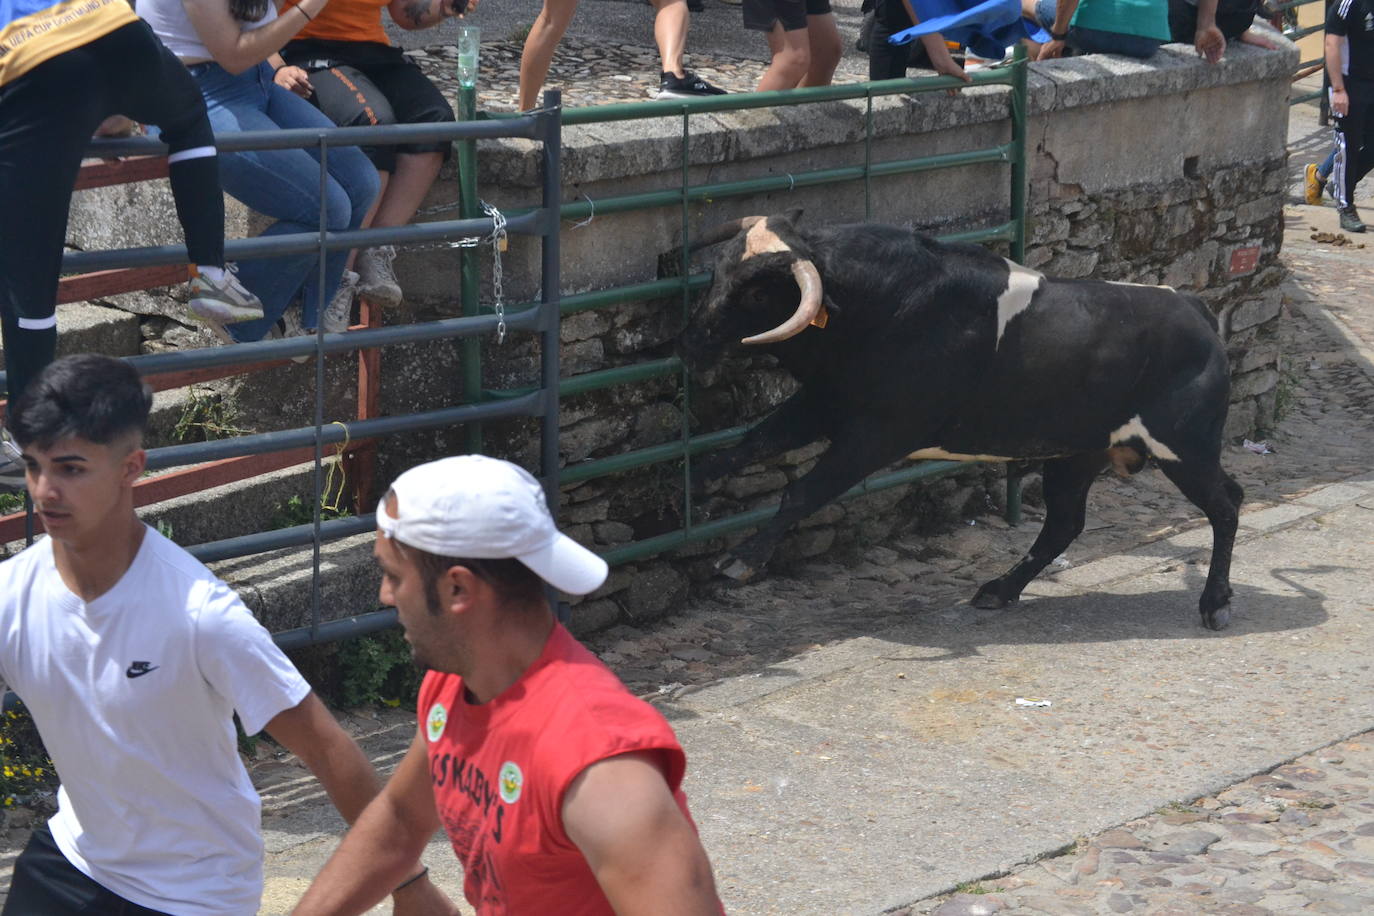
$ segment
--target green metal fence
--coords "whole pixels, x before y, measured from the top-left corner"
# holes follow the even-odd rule
[[[972,73],[973,85],[1006,85],[1010,140],[990,147],[895,161],[874,160],[873,98],[889,95],[940,92],[965,85],[950,77],[930,77],[682,100],[667,100],[565,109],[563,123],[569,126],[673,116],[680,118],[682,129],[681,181],[658,190],[562,204],[561,218],[569,220],[674,206],[681,209],[683,248],[680,276],[560,297],[562,315],[679,295],[685,321],[694,294],[710,286],[711,272],[691,273],[687,252],[691,233],[690,205],[795,188],[846,183],[861,185],[866,219],[873,213],[871,179],[981,163],[1005,163],[1010,185],[1008,219],[993,227],[943,236],[944,241],[1007,242],[1012,260],[1022,260],[1025,248],[1027,79],[1027,59],[1019,46],[1009,64]],[[866,103],[863,164],[705,184],[691,184],[689,155],[694,115],[840,101],[861,100]],[[585,373],[560,381],[560,398],[665,377],[677,377],[682,401],[683,427],[677,441],[568,465],[559,476],[563,483],[586,481],[667,462],[683,465],[681,529],[611,549],[603,554],[613,566],[758,525],[776,513],[775,505],[700,524],[694,521],[689,480],[692,457],[740,441],[748,427],[742,426],[694,435],[689,427],[691,383],[679,358],[671,357]],[[950,461],[927,461],[890,473],[876,475],[845,494],[847,498],[949,473],[965,465]],[[475,206],[476,143],[459,144],[463,206]],[[468,255],[464,265],[463,296],[464,314],[478,314],[476,255]],[[481,373],[480,354],[474,340],[463,353],[468,392],[476,392]],[[1019,477],[1008,479],[1008,519],[1019,523]],[[461,117],[477,117],[469,89],[459,104]],[[480,426],[470,426],[468,446],[476,452],[482,445]],[[508,305],[505,313],[515,316],[536,303]],[[481,397],[510,397],[517,392],[482,392]]]
[[[1319,3],[1326,7],[1328,0],[1287,0],[1270,8],[1284,17],[1282,30],[1283,36],[1296,43],[1304,37],[1325,31],[1324,18],[1322,22],[1310,26],[1299,28],[1297,24],[1294,11],[1300,7]],[[1323,88],[1318,90],[1289,97],[1290,106],[1314,100],[1321,101],[1323,114],[1322,121],[1326,121],[1325,80]],[[1295,72],[1300,75],[1315,67],[1321,67],[1324,63],[1324,56],[1319,54],[1316,58],[1300,61]]]

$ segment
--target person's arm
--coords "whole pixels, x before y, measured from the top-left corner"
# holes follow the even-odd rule
[[[1224,35],[1216,25],[1216,11],[1219,0],[1199,0],[1197,7],[1197,21],[1194,39],[1196,52],[1210,63],[1215,64],[1221,59],[1226,47],[1226,41]]]
[[[230,14],[227,0],[181,0],[191,24],[216,63],[232,74],[241,73],[264,61],[282,47],[326,6],[328,0],[303,0],[263,27],[248,31]]]
[[[461,0],[393,0],[387,5],[392,20],[403,29],[416,30],[428,28],[438,24],[448,18],[462,15],[470,7],[475,7],[477,3]]]
[[[720,908],[709,861],[691,824],[678,807],[655,754],[631,753],[600,761],[581,771],[564,796],[562,816],[565,833],[580,849],[617,916],[718,916]]]
[[[1057,38],[1053,36],[1066,36],[1069,30],[1074,15],[1079,4],[1079,0],[1057,0],[1055,18],[1050,30],[1052,40],[1042,45],[1037,56],[1037,60],[1045,60],[1061,57],[1063,53],[1066,43],[1064,38]]]
[[[294,910],[294,916],[340,916],[363,913],[416,873],[416,863],[428,840],[440,826],[429,777],[427,747],[419,729],[410,748],[383,790],[371,801]],[[395,913],[457,915],[458,911],[425,877],[394,893]]]
[[[971,78],[950,54],[942,34],[933,33],[919,36],[933,70],[942,75],[954,76],[966,82],[971,82]],[[911,0],[902,0],[905,10],[913,25],[919,24],[920,20],[914,9]],[[958,90],[949,90],[950,95],[956,95]]]
[[[274,69],[274,83],[306,99],[310,98],[314,91],[307,71],[300,67],[292,65],[287,65],[279,53],[273,53],[267,57],[267,63]]]
[[[1325,65],[1331,89],[1331,108],[1336,115],[1343,118],[1349,113],[1349,100],[1344,83],[1344,76],[1342,69],[1341,53],[1343,36],[1331,33],[1329,26],[1325,37],[1324,48]]]

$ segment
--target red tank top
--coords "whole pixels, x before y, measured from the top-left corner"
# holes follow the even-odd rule
[[[556,623],[540,657],[512,686],[486,704],[475,705],[465,701],[461,676],[429,672],[420,689],[417,713],[425,731],[436,809],[465,872],[464,895],[479,914],[587,916],[613,913],[588,864],[561,826],[563,795],[574,778],[590,764],[622,753],[660,750],[666,780],[684,814],[691,821],[681,784],[686,758],[669,724],[654,707],[630,694],[613,672]]]

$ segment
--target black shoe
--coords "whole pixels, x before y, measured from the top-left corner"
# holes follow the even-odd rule
[[[1356,209],[1353,205],[1339,210],[1340,220],[1340,226],[1342,230],[1354,233],[1362,233],[1366,231],[1366,226],[1362,221],[1357,213]]]
[[[660,87],[657,93],[656,99],[708,97],[727,94],[725,90],[715,86],[690,71],[684,71],[684,76],[680,78],[669,72],[661,72]]]
[[[687,7],[690,12],[700,12],[704,11],[704,5],[703,0],[687,0]]]

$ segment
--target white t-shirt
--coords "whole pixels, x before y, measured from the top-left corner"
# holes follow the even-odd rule
[[[236,710],[247,734],[257,734],[273,716],[302,702],[311,689],[232,590],[198,561],[154,530],[146,529],[140,550],[119,583],[96,600],[85,603],[65,586],[55,566],[51,539],[45,538],[0,566],[0,675],[28,706],[59,775],[58,812],[48,823],[57,845],[72,864],[105,888],[139,905],[178,916],[246,916],[257,912],[263,887],[260,801],[238,756],[232,714]]]
[[[182,0],[137,0],[136,13],[146,21],[163,44],[179,59],[205,61],[213,58],[187,16]],[[242,31],[251,31],[263,27],[278,17],[276,5],[268,1],[266,14],[258,21],[241,23]],[[227,7],[229,0],[223,0]]]

